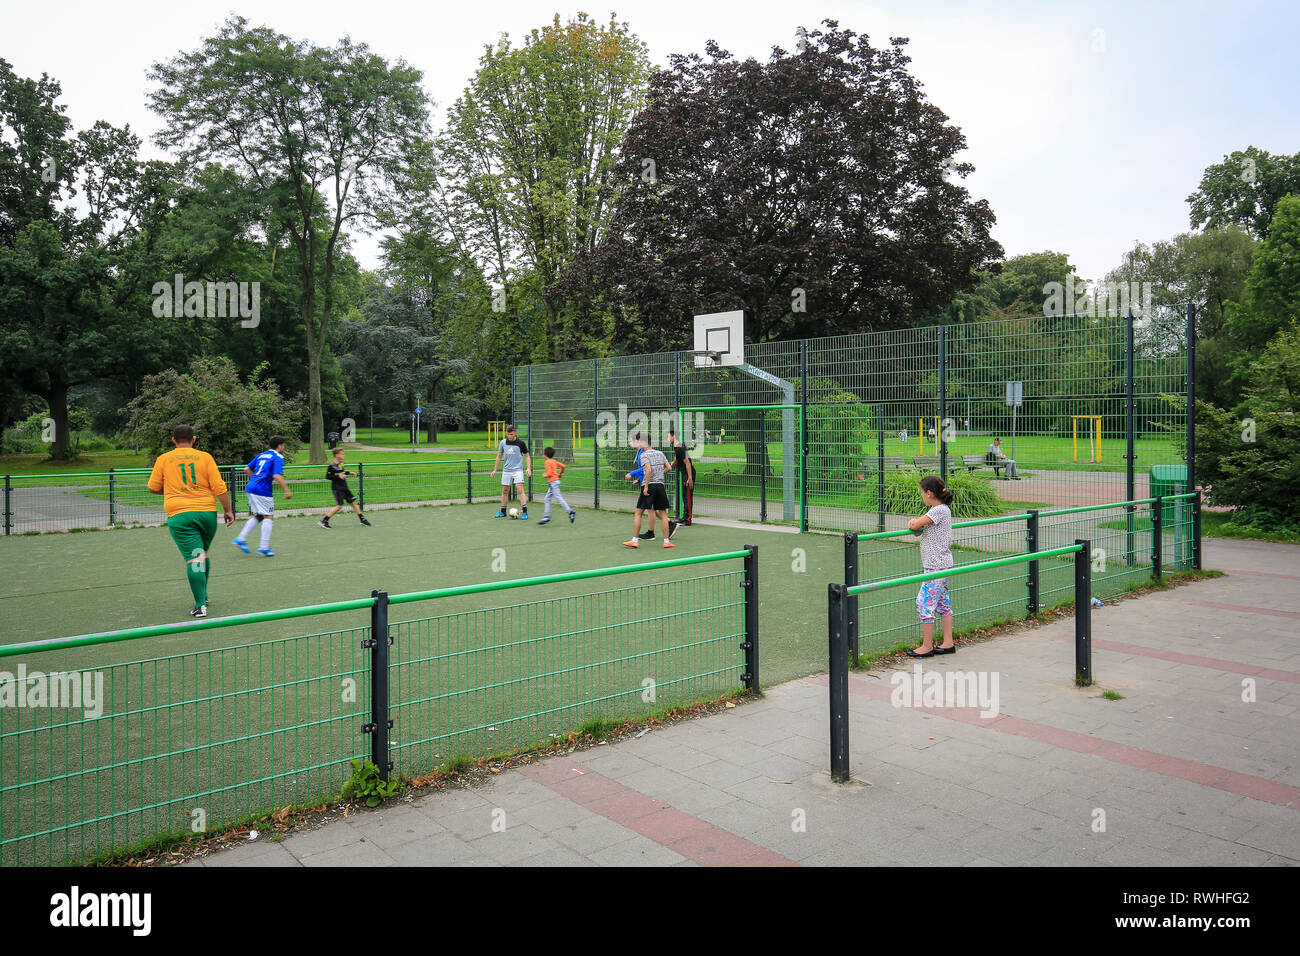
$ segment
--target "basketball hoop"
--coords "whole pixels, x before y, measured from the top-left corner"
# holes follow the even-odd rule
[[[721,352],[713,350],[693,350],[691,353],[696,360],[696,367],[702,367],[702,363],[698,360],[706,358],[709,360],[709,365],[715,366],[720,364],[722,356]]]

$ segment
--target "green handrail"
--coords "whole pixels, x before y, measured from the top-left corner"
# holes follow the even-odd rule
[[[1144,499],[1090,506],[1083,506],[1039,512],[1039,517],[1055,516],[1114,508],[1124,507],[1143,504],[1153,504],[1157,499],[1152,497]],[[1160,496],[1162,501],[1168,501],[1199,496],[1200,492],[1189,492],[1173,495]]]
[[[890,579],[862,584],[847,588],[845,594],[853,596],[885,588],[974,572],[987,569],[1082,551],[1084,546],[1077,544],[1059,548],[972,564],[934,572],[927,572],[902,578]]]
[[[1016,520],[1023,520],[1027,515],[1022,513],[979,519],[972,519],[965,521],[953,523],[952,529],[992,524],[1003,523]],[[888,538],[911,534],[910,529],[900,529],[891,531],[858,534],[858,541]]]
[[[229,616],[181,623],[148,626],[0,646],[0,658],[21,654],[88,646],[151,637],[159,637],[181,633],[218,628],[369,608],[375,604],[375,597],[361,599]]]

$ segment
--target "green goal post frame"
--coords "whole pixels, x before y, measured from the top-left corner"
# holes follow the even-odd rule
[[[807,443],[806,406],[796,403],[766,403],[743,405],[682,405],[678,410],[679,427],[684,422],[683,415],[691,412],[714,411],[725,412],[748,411],[782,411],[782,434],[783,456],[782,479],[782,521],[797,522],[801,530],[806,528],[804,510],[806,478],[802,452]],[[798,441],[797,447],[795,441],[794,414],[797,410],[799,414]]]

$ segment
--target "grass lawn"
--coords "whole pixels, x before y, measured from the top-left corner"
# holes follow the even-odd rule
[[[1266,541],[1271,542],[1300,544],[1300,533],[1282,530],[1269,530],[1250,527],[1244,527],[1234,524],[1230,513],[1201,510],[1202,536]]]

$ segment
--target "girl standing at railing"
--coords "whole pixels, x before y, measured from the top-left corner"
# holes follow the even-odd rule
[[[952,518],[950,506],[954,496],[939,476],[929,475],[920,480],[921,497],[928,508],[926,514],[909,520],[908,525],[913,534],[921,537],[920,547],[924,572],[942,571],[955,567],[951,551],[952,535]],[[919,658],[955,653],[952,629],[952,614],[946,577],[923,581],[916,600],[917,613],[922,625],[923,640],[920,647],[906,652],[910,657]],[[937,615],[942,621],[943,643],[937,647],[933,645],[934,620]]]

